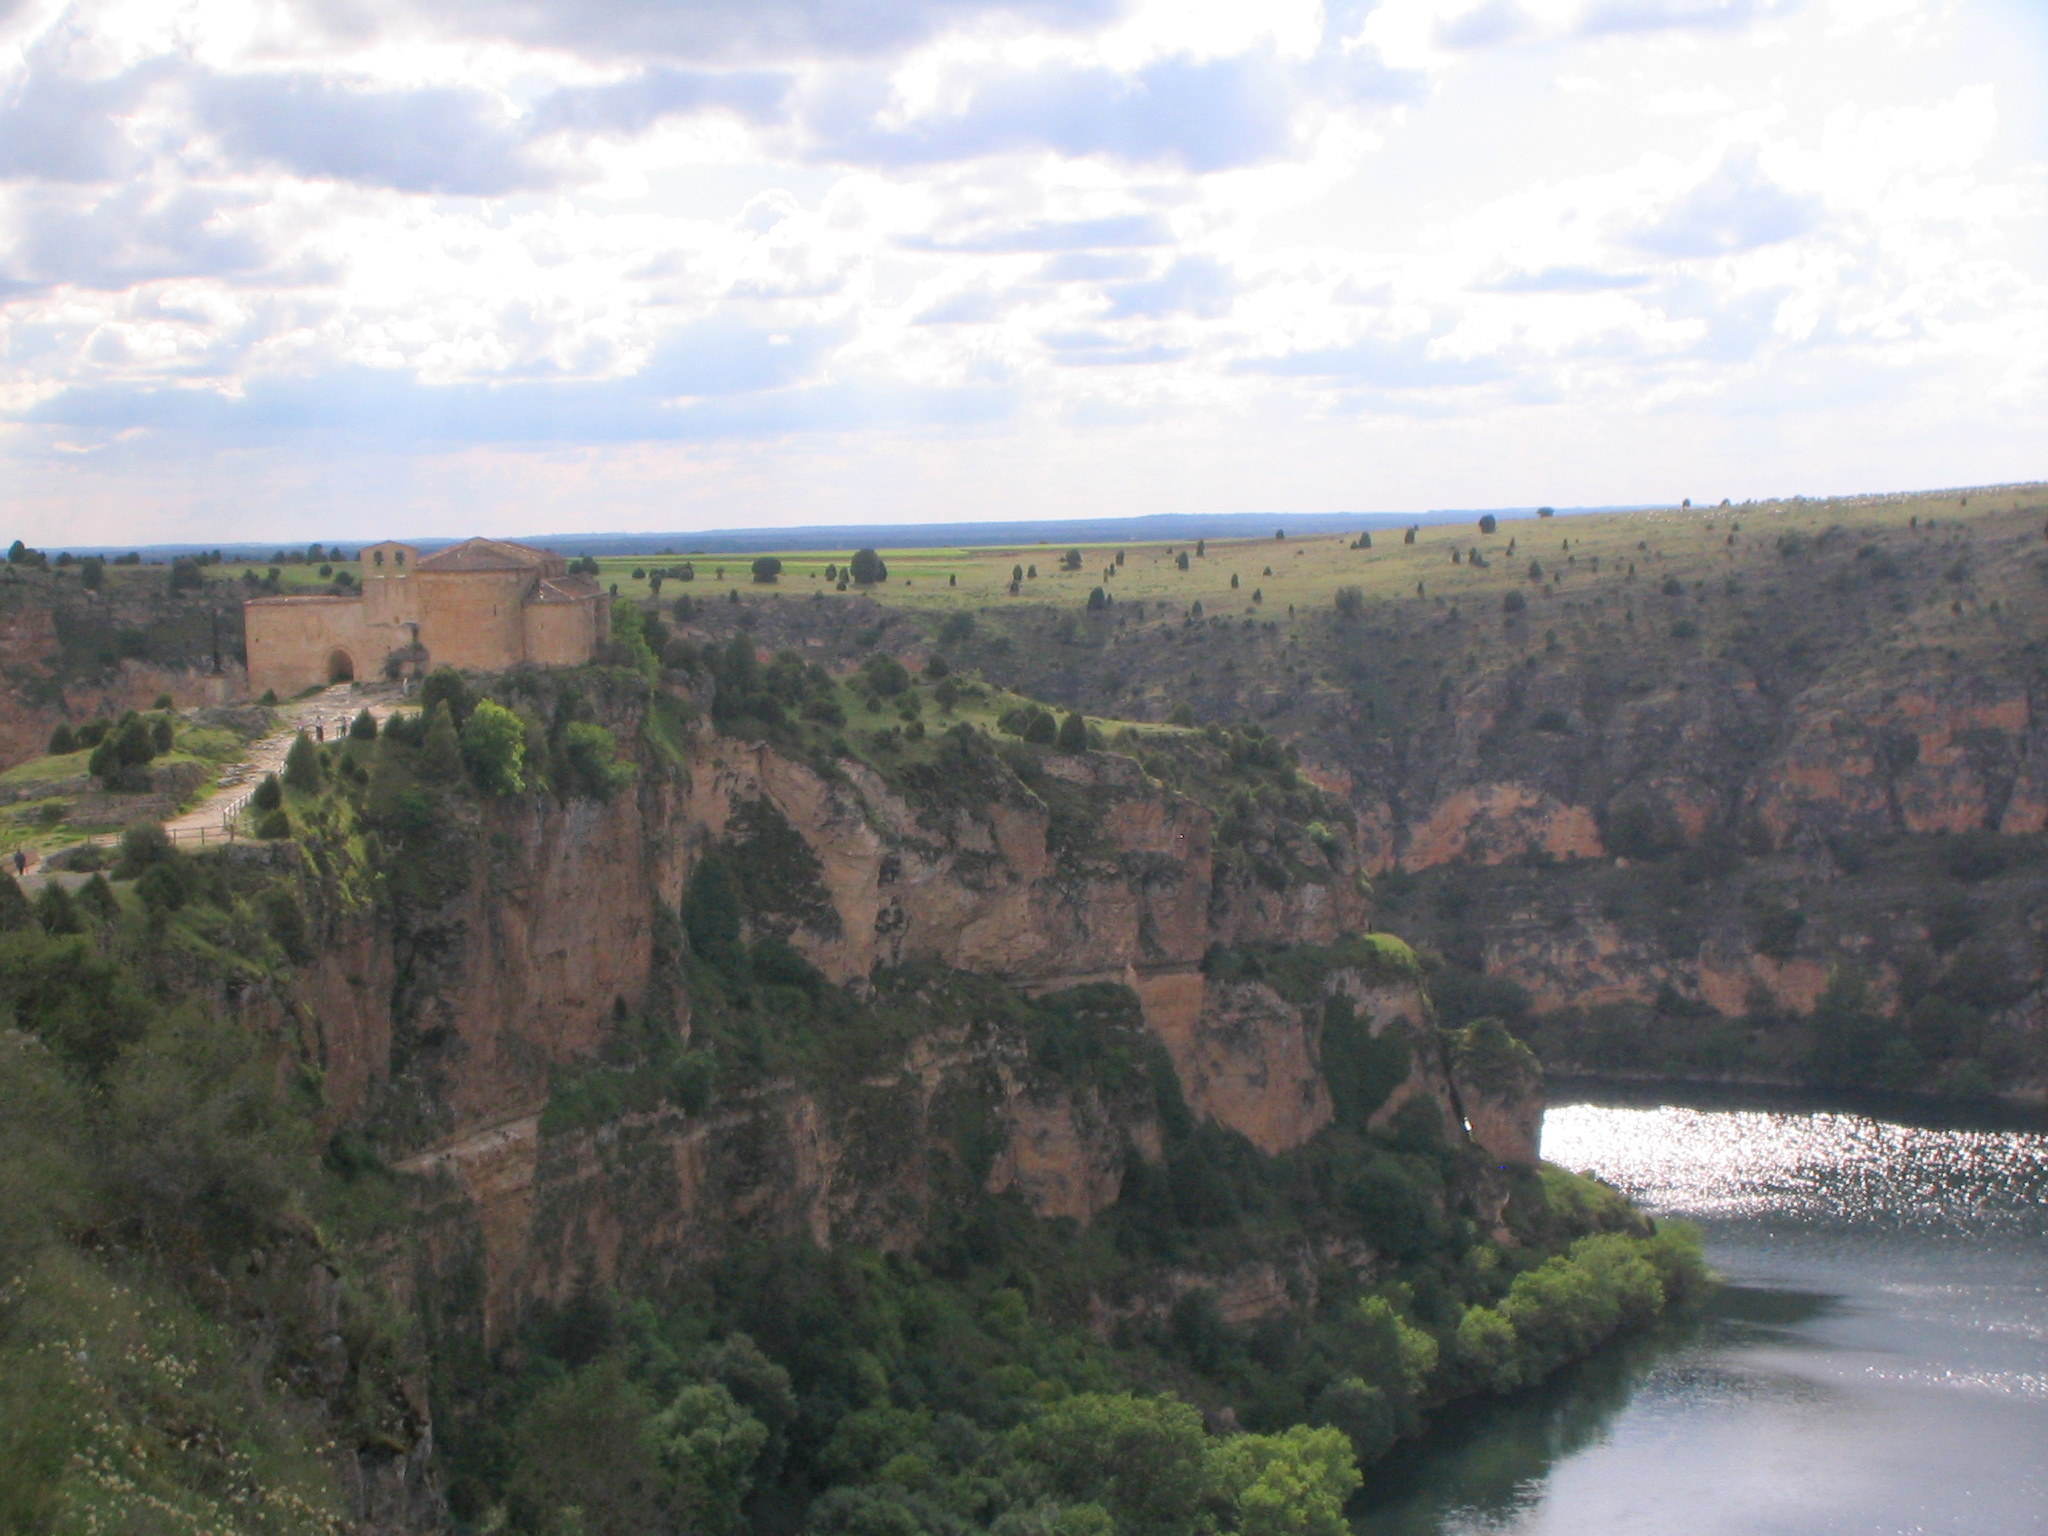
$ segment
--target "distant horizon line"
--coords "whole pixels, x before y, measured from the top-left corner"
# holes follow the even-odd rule
[[[1304,533],[1447,523],[1490,515],[1504,519],[1538,516],[1540,504],[1407,511],[1154,513],[1112,517],[971,520],[936,523],[801,524],[747,529],[671,530],[643,533],[620,530],[580,533],[556,532],[508,537],[494,534],[383,536],[366,540],[180,542],[63,546],[64,551],[78,557],[124,553],[172,557],[214,551],[261,561],[273,552],[298,553],[317,542],[328,548],[400,541],[424,549],[443,548],[473,537],[486,537],[577,556],[674,555],[809,551],[842,546],[899,549],[1055,542],[1253,536],[1267,529],[1283,531],[1291,524]],[[1810,503],[1887,501],[2048,488],[2048,480],[1824,496],[1787,496],[1736,503],[1624,503],[1550,508],[1556,517],[1651,511],[1710,513],[1739,506],[1777,506]]]

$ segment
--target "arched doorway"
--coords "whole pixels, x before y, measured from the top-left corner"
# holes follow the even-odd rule
[[[327,676],[330,684],[355,680],[355,669],[352,659],[345,650],[337,648],[330,653],[327,662]]]

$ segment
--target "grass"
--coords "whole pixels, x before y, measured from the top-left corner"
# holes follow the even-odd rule
[[[1328,607],[1341,586],[1356,585],[1368,602],[1416,601],[1416,582],[1423,583],[1422,601],[1500,598],[1519,590],[1536,606],[1571,594],[1656,592],[1666,575],[1689,585],[1722,577],[1789,532],[1811,538],[1834,524],[1899,532],[1935,519],[1931,537],[2048,505],[2048,486],[2026,485],[1955,493],[1774,501],[1731,506],[1502,519],[1491,536],[1469,523],[1424,525],[1407,545],[1399,529],[1376,529],[1371,550],[1352,550],[1350,535],[1214,540],[1198,558],[1191,544],[1007,544],[988,547],[884,550],[890,579],[861,592],[892,606],[941,614],[1037,603],[1081,607],[1098,584],[1120,604],[1142,601],[1178,619],[1198,599],[1207,614],[1285,620],[1288,609]],[[665,582],[662,597],[722,598],[732,588],[747,596],[834,594],[823,569],[846,562],[850,550],[778,551],[785,569],[775,584],[752,583],[749,556],[600,557],[600,580],[624,596],[650,596],[651,585],[631,573],[693,562],[699,574],[694,583]],[[1018,564],[1039,569],[1014,598],[1007,593],[1012,571]],[[1452,563],[1451,554],[1477,548],[1487,564]],[[1531,559],[1542,562],[1547,599],[1528,575]],[[1083,556],[1078,572],[1059,568],[1069,547]],[[1175,557],[1184,548],[1190,555],[1188,571],[1178,570]]]
[[[52,793],[0,807],[0,841],[9,851],[18,846],[45,855],[95,836],[122,829],[132,818],[121,816],[108,819],[73,820],[73,815],[82,798]],[[172,750],[151,760],[151,769],[193,764],[212,770],[241,758],[249,745],[231,729],[179,725]],[[11,789],[60,784],[89,776],[90,749],[35,758],[0,773],[0,787]],[[215,791],[214,775],[210,770],[180,799],[174,813],[182,813]],[[96,782],[83,793],[97,800],[102,794]]]

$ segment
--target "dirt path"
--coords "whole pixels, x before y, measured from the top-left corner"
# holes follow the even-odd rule
[[[340,738],[361,709],[368,708],[381,725],[395,710],[401,698],[395,686],[340,683],[313,695],[277,706],[278,728],[250,743],[243,757],[222,766],[214,789],[195,806],[162,823],[172,840],[188,850],[232,840],[231,821],[266,775],[280,771],[294,740],[301,731],[332,741]],[[34,861],[19,883],[31,895],[49,877],[70,885],[82,884],[89,876],[49,871],[43,859]],[[118,832],[84,839],[107,847],[119,842]]]

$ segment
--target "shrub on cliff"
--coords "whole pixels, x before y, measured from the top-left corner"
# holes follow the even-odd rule
[[[107,789],[119,792],[142,792],[149,788],[148,764],[158,753],[150,727],[138,716],[131,713],[122,718],[95,746],[88,761],[88,769]]]
[[[283,802],[283,790],[276,774],[267,774],[252,793],[250,799],[251,808],[259,813],[265,813],[279,809]]]
[[[525,787],[526,727],[517,714],[487,698],[478,701],[460,735],[461,758],[473,781],[487,794],[498,796],[516,794]]]
[[[287,754],[281,779],[285,787],[300,794],[311,795],[319,793],[326,784],[326,773],[319,752],[310,735],[302,730],[298,734]]]
[[[1061,723],[1057,734],[1056,745],[1061,752],[1070,753],[1086,752],[1089,744],[1086,720],[1079,712],[1070,712]]]
[[[419,753],[419,768],[422,777],[431,782],[446,784],[457,782],[463,770],[460,742],[450,708],[444,700],[433,704],[427,718],[426,729]]]
[[[595,722],[577,721],[564,727],[556,752],[556,782],[564,795],[607,801],[616,791],[631,782],[635,771],[634,764],[619,759],[616,739],[611,731]]]
[[[52,756],[67,755],[79,749],[70,725],[61,722],[52,732],[46,748],[47,753]]]
[[[421,684],[420,697],[421,718],[429,717],[436,706],[445,704],[458,731],[466,720],[474,699],[460,673],[453,668],[444,665],[433,670]]]

